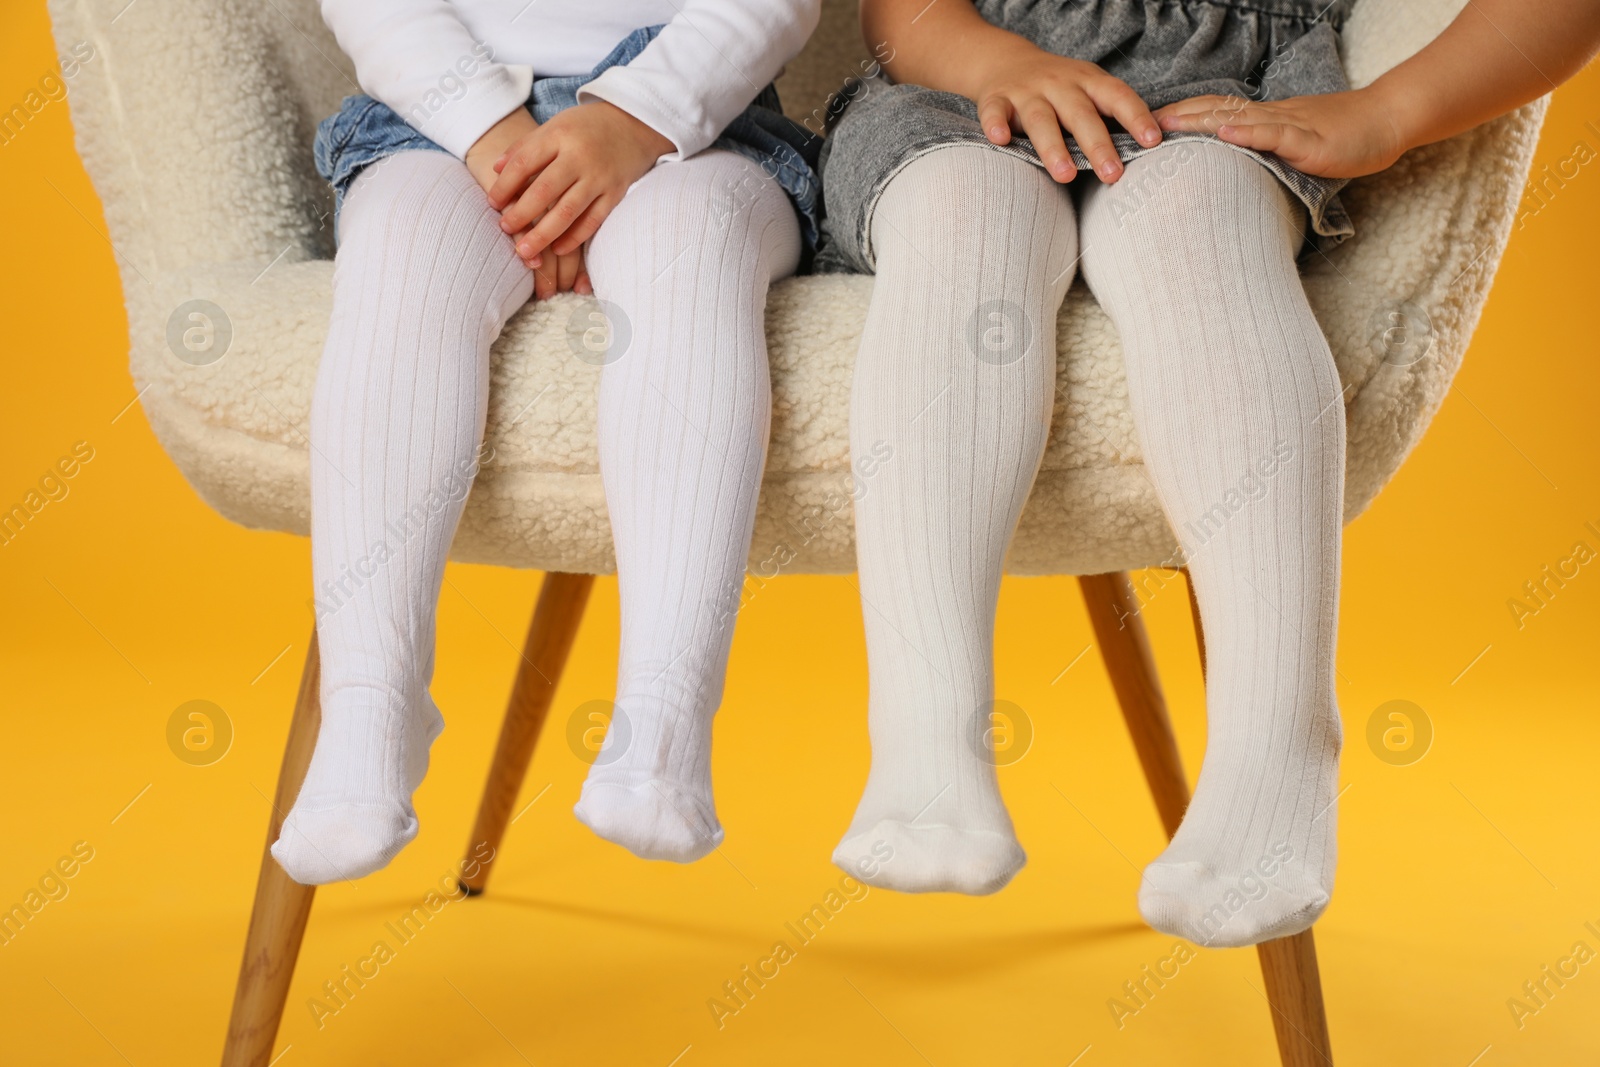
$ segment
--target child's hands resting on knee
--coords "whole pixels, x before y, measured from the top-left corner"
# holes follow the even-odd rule
[[[523,138],[536,131],[539,126],[527,110],[519,107],[491,127],[468,151],[464,160],[471,174],[488,194],[500,176],[495,165],[503,155]],[[584,264],[583,252],[580,248],[566,255],[536,256],[523,256],[524,261],[535,271],[535,299],[545,299],[557,292],[575,291],[587,295],[593,292]],[[522,242],[528,233],[512,234],[513,242]]]
[[[1164,129],[1213,131],[1223,141],[1275,154],[1305,173],[1337,178],[1359,177],[1389,167],[1404,151],[1457,135],[1539,97],[1580,70],[1600,49],[1600,5],[1591,0],[1473,0],[1434,41],[1363,89],[1263,103],[1220,97],[1199,97],[1169,105],[1156,114]]]
[[[1157,110],[1155,117],[1165,131],[1206,131],[1229,143],[1274,154],[1304,173],[1333,178],[1353,178],[1383,170],[1393,164],[1408,146],[1391,109],[1372,99],[1368,89],[1257,103],[1237,97],[1204,96],[1187,99]]]
[[[1153,145],[1161,139],[1156,121],[1140,96],[1125,83],[1094,64],[1050,54],[1021,39],[1000,44],[976,63],[979,73],[971,92],[985,136],[996,145],[1008,144],[1014,131],[1027,136],[1052,176],[1061,182],[1070,182],[1078,173],[1064,143],[1063,128],[1072,135],[1103,181],[1114,182],[1124,170],[1103,116],[1113,117],[1143,145]]]
[[[998,146],[1009,143],[1014,132],[1028,137],[1047,170],[1058,182],[1070,182],[1078,173],[1065,145],[1063,129],[1070,132],[1103,181],[1115,182],[1124,171],[1103,116],[1114,118],[1144,147],[1158,145],[1162,134],[1144,101],[1125,83],[1094,64],[1050,54],[1020,36],[987,22],[969,0],[930,5],[926,0],[862,0],[862,26],[868,40],[895,42],[894,53],[882,61],[894,80],[960,94],[974,101],[985,136]]]
[[[602,100],[571,107],[515,141],[492,165],[499,176],[489,189],[490,203],[502,212],[502,229],[517,235],[517,253],[537,267],[547,246],[558,258],[574,254],[594,234],[631,185],[651,169],[660,156],[675,149],[672,141],[626,112]]]

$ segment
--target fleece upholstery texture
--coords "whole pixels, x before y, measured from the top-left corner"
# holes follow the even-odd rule
[[[314,377],[329,322],[333,249],[331,197],[311,165],[314,125],[357,88],[352,67],[322,23],[315,0],[50,0],[57,49],[65,57],[93,49],[67,82],[78,147],[101,200],[121,272],[131,340],[131,373],[148,419],[168,453],[200,495],[223,516],[249,527],[308,533],[308,420]],[[1409,153],[1390,171],[1354,182],[1344,193],[1358,236],[1329,253],[1303,260],[1304,281],[1344,383],[1348,431],[1347,522],[1363,511],[1413,448],[1445,396],[1475,327],[1510,232],[1546,105],[1544,99],[1457,138]],[[451,554],[461,560],[574,572],[609,573],[615,565],[597,461],[593,300],[569,294],[522,308],[494,348],[486,453]],[[757,574],[853,571],[852,493],[871,492],[870,477],[851,477],[848,454],[849,388],[873,279],[849,275],[791,278],[772,287],[767,322],[774,394],[773,433],[750,563]],[[1146,475],[1130,413],[1117,334],[1079,281],[1060,310],[1055,408],[1049,446],[1008,560],[1012,574],[1096,573],[1172,562],[1177,545]],[[1437,36],[1465,0],[1360,0],[1343,34],[1343,59],[1353,85],[1365,85]],[[827,0],[821,29],[778,83],[791,116],[819,131],[827,95],[871,67],[851,0]],[[200,357],[174,342],[187,329],[214,330]],[[198,306],[210,321],[187,317]]]

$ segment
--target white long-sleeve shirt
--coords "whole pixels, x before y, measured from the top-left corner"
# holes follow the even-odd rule
[[[629,65],[611,68],[581,90],[579,100],[604,100],[628,112],[670,140],[677,149],[663,159],[683,158],[707,147],[800,50],[818,23],[821,0],[321,0],[322,15],[355,65],[361,88],[458,158],[493,124],[527,101],[534,77],[586,74],[633,30],[664,23],[660,35]]]

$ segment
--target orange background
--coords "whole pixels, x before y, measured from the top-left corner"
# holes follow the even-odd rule
[[[1096,654],[1073,579],[1007,580],[1001,599],[997,693],[1031,715],[1036,743],[1001,779],[1031,864],[995,898],[911,897],[876,891],[853,903],[720,1030],[706,1003],[839,881],[828,859],[866,776],[865,671],[856,589],[851,578],[782,577],[742,612],[717,739],[716,791],[728,838],[721,852],[687,868],[641,862],[591,836],[569,814],[585,769],[562,739],[569,713],[612,692],[617,633],[615,582],[601,579],[489,896],[448,906],[320,1029],[306,1004],[452,868],[465,841],[540,576],[452,564],[442,598],[436,695],[450,722],[418,799],[422,835],[387,871],[319,893],[279,1042],[281,1064],[817,1064],[1276,1064],[1254,952],[1204,951],[1119,1030],[1106,1003],[1173,945],[1138,922],[1137,869],[1160,850],[1161,832]],[[73,151],[68,105],[53,102],[0,152],[0,197],[7,206],[1,299],[9,381],[0,395],[0,506],[18,502],[79,441],[94,457],[0,555],[0,638],[7,725],[0,775],[0,908],[19,901],[79,841],[93,856],[0,954],[0,1062],[23,1064],[212,1064],[219,1055],[278,762],[311,623],[306,542],[232,526],[205,508],[165,457],[133,399],[119,279],[96,196]],[[1600,951],[1600,859],[1595,844],[1600,565],[1590,563],[1520,629],[1506,603],[1600,525],[1593,239],[1600,233],[1600,171],[1585,165],[1515,235],[1466,365],[1426,439],[1370,512],[1348,529],[1339,670],[1347,734],[1338,890],[1317,932],[1334,1044],[1341,1064],[1556,1065],[1600,1063],[1600,963],[1590,963],[1519,1029],[1506,1002],[1581,941]],[[1146,612],[1191,775],[1204,749],[1199,669],[1181,585],[1171,585]],[[19,101],[56,62],[42,3],[8,4],[0,37],[0,105]],[[1556,94],[1538,165],[1600,150],[1600,70],[1592,69]],[[1382,763],[1365,741],[1369,716],[1391,698],[1416,702],[1436,730],[1431,752],[1410,767]],[[166,740],[173,709],[198,698],[223,708],[236,734],[224,759],[200,768],[176,759]]]

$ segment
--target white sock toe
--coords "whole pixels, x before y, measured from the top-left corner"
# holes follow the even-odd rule
[[[574,808],[575,816],[599,836],[625,848],[642,858],[683,863],[696,861],[720,845],[725,834],[713,811],[691,792],[658,778],[633,783],[617,780],[597,780],[592,777],[585,783],[580,800]]]
[[[418,833],[418,822],[413,812],[392,807],[354,804],[322,809],[303,809],[297,806],[286,819],[278,840],[270,847],[273,856],[294,881],[307,885],[320,885],[362,877],[385,867]]]
[[[1005,887],[1026,862],[1026,856],[1012,833],[934,825],[922,826],[886,819],[857,834],[847,836],[837,847],[832,858],[837,866],[869,885],[908,893],[949,892],[971,895],[989,895]]]
[[[1310,928],[1325,910],[1330,896],[1313,880],[1290,873],[1270,878],[1245,874],[1219,875],[1198,862],[1154,862],[1145,868],[1139,892],[1139,909],[1151,927],[1206,947],[1240,947],[1295,934]]]

